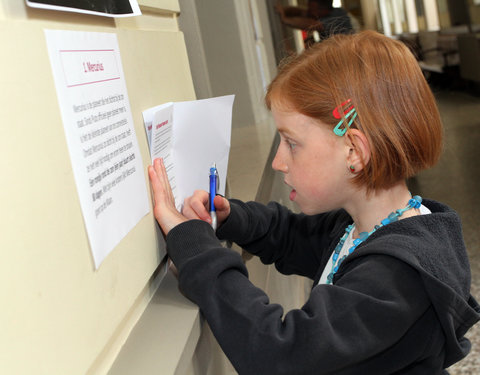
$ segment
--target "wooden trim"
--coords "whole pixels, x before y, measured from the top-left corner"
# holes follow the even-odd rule
[[[180,13],[180,8],[178,0],[138,0],[138,3],[142,11],[146,11],[158,13]]]

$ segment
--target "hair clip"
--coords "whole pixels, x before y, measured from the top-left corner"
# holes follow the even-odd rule
[[[351,125],[357,116],[356,108],[351,103],[351,99],[348,99],[340,105],[334,109],[332,113],[335,118],[340,120],[334,129],[334,133],[339,136],[343,136]],[[346,124],[342,129],[341,126],[348,117],[352,116],[347,125]],[[344,118],[342,118],[342,114],[340,114],[340,109],[343,113]]]

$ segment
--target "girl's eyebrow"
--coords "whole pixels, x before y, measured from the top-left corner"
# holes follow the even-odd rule
[[[294,132],[293,134],[290,129],[286,128],[278,128],[278,132],[282,135],[285,136],[290,137],[294,136]]]

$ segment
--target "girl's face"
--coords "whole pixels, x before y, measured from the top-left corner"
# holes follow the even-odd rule
[[[276,123],[281,139],[276,155],[272,163],[272,168],[284,174],[284,182],[291,188],[290,199],[296,203],[304,213],[311,215],[343,207],[346,200],[349,176],[348,167],[348,150],[343,137],[336,136],[330,127],[297,112],[286,112],[272,107],[272,113]]]

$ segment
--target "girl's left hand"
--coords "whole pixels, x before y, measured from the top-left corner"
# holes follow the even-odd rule
[[[187,218],[177,211],[173,194],[169,182],[167,173],[162,159],[155,159],[153,165],[148,167],[148,173],[152,185],[154,196],[154,215],[165,235],[177,225],[188,220]]]

